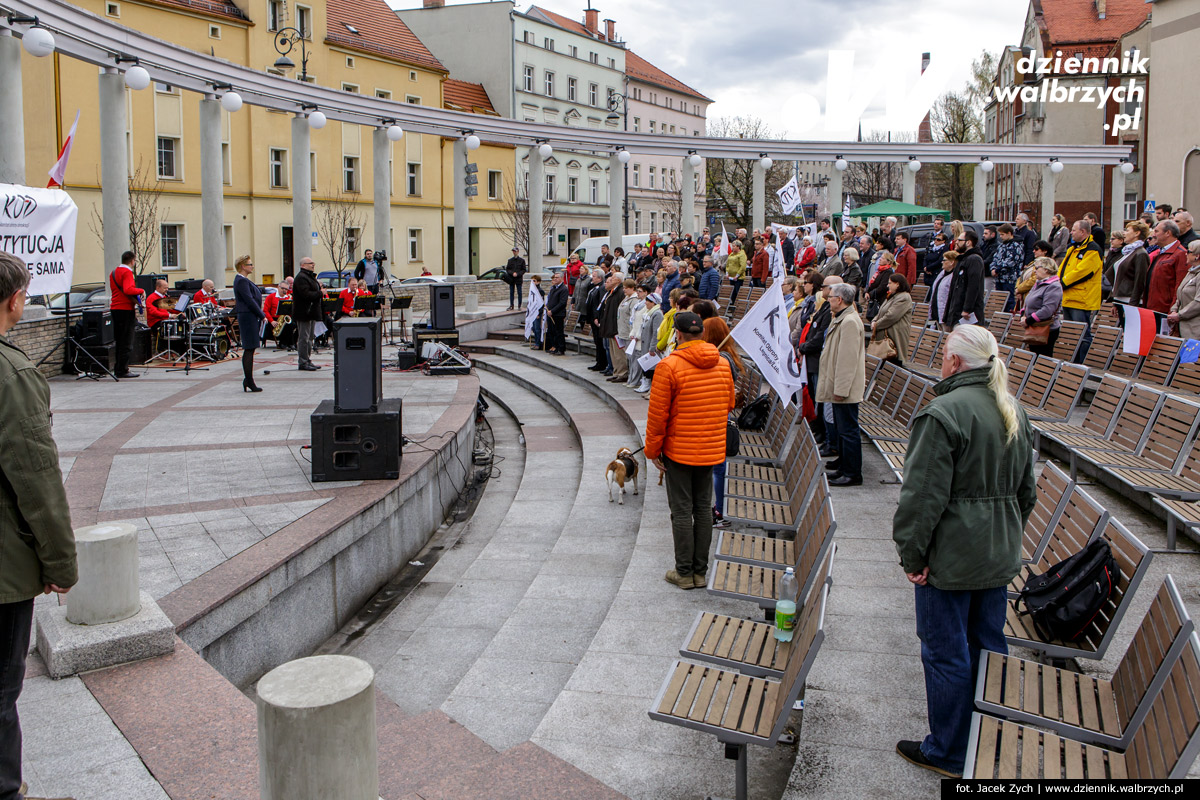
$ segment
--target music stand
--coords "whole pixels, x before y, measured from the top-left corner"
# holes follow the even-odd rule
[[[393,291],[393,297],[389,312],[399,309],[400,313],[400,336],[401,342],[409,341],[406,335],[406,328],[405,311],[411,307],[412,300],[412,296],[395,296]]]

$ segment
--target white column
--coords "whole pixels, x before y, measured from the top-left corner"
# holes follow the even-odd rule
[[[609,158],[609,229],[610,249],[621,245],[621,237],[624,232],[623,219],[624,189],[624,166],[618,159],[616,151]]]
[[[1052,171],[1049,164],[1041,167],[1043,173],[1042,190],[1042,204],[1039,230],[1044,234],[1049,232],[1054,214],[1055,196],[1055,185],[1057,176]],[[1099,243],[1103,249],[1105,244]]]
[[[761,231],[765,226],[765,171],[762,166],[761,159],[754,159],[752,163],[752,201],[751,220],[752,228]]]
[[[543,267],[545,244],[543,240],[543,199],[545,190],[544,181],[544,162],[536,144],[529,149],[528,184],[529,245],[528,260],[529,267],[532,272],[541,272]]]
[[[460,137],[454,141],[452,153],[452,174],[450,184],[453,200],[454,246],[454,263],[450,266],[450,274],[458,276],[470,275],[469,203],[465,184],[467,157],[465,138]]]
[[[99,105],[103,233],[105,281],[107,286],[109,276],[114,267],[119,264],[121,254],[130,249],[129,171],[126,138],[126,103],[124,77],[114,68],[107,68],[99,76]]]
[[[840,227],[833,224],[833,215],[841,213],[843,206],[843,199],[842,195],[843,183],[843,172],[839,171],[831,164],[830,176],[827,189],[828,199],[828,209],[831,221],[831,226],[835,229],[835,233],[840,233]]]
[[[678,233],[682,236],[687,233],[695,234],[699,232],[694,230],[695,205],[695,197],[694,180],[695,170],[690,161],[690,156],[685,156],[682,161],[682,168],[681,172],[683,184],[681,188],[681,229]]]
[[[982,221],[986,219],[986,207],[987,183],[988,173],[984,172],[981,166],[975,165],[973,172],[973,207],[972,209],[973,219]]]
[[[902,202],[909,204],[915,204],[915,181],[917,173],[908,168],[908,164],[904,164],[902,168]]]
[[[132,525],[123,523],[109,523],[77,529],[75,533],[79,578],[78,583],[67,596],[66,620],[77,625],[98,625],[116,622],[133,616],[140,611],[139,590],[139,558],[137,529]]]
[[[1109,232],[1122,231],[1126,221],[1124,211],[1125,196],[1127,181],[1127,175],[1121,171],[1119,165],[1112,168],[1112,183],[1110,203],[1111,204]],[[1103,247],[1105,243],[1099,243]]]
[[[0,31],[0,75],[5,76],[0,82],[0,143],[0,183],[25,184],[25,158],[21,55],[21,45],[8,28]]]
[[[223,225],[223,162],[221,148],[221,103],[214,95],[206,95],[201,99],[199,114],[201,170],[201,190],[203,273],[205,279],[212,280],[218,289],[223,288],[227,265]]]
[[[300,258],[312,256],[312,190],[310,168],[310,128],[306,117],[298,112],[291,120],[291,161],[294,269],[299,270]]]
[[[259,790],[261,800],[378,800],[378,752],[375,710],[374,672],[370,665],[360,659],[335,654],[293,660],[274,669],[261,678],[257,687]]]
[[[387,136],[386,128],[375,128],[372,133],[373,235],[374,250],[390,250],[391,246],[389,233],[390,227],[391,168],[390,163],[391,143]],[[395,264],[396,254],[389,252],[389,257]]]

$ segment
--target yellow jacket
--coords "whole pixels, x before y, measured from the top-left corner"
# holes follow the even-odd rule
[[[664,356],[674,349],[673,322],[678,309],[672,307],[664,316],[658,330],[657,345],[657,350]]]
[[[1101,302],[1101,288],[1103,264],[1100,248],[1090,236],[1081,243],[1073,243],[1067,250],[1061,263],[1059,275],[1063,288],[1062,304],[1064,308],[1073,308],[1091,311],[1099,309]]]
[[[743,278],[745,274],[747,266],[747,257],[745,253],[740,250],[731,254],[726,261],[725,269],[728,277],[735,279]]]

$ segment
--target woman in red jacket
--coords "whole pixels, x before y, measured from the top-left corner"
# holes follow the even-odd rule
[[[753,240],[755,250],[751,264],[751,271],[752,287],[764,288],[766,279],[770,273],[770,262],[769,255],[766,251],[762,239],[757,238]]]

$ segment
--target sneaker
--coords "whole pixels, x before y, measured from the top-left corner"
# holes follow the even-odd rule
[[[828,482],[830,486],[861,486],[864,480],[860,477],[853,477],[844,474],[840,474],[837,476],[829,479]]]
[[[693,581],[693,576],[681,576],[674,570],[670,570],[665,574],[664,579],[668,582],[673,584],[682,589],[687,590],[693,589],[697,586]]]
[[[727,529],[731,527],[731,523],[726,519],[722,517],[723,518],[714,519],[713,527],[717,529]]]
[[[961,778],[961,773],[948,770],[936,766],[926,758],[921,750],[921,743],[917,741],[907,740],[897,742],[896,749],[897,753],[908,762],[946,777],[955,778]]]
[[[651,383],[649,380],[643,379],[642,383],[634,390],[640,393],[644,393],[649,391],[651,387]]]
[[[694,588],[706,588],[707,582],[706,574],[693,573],[692,578]]]

